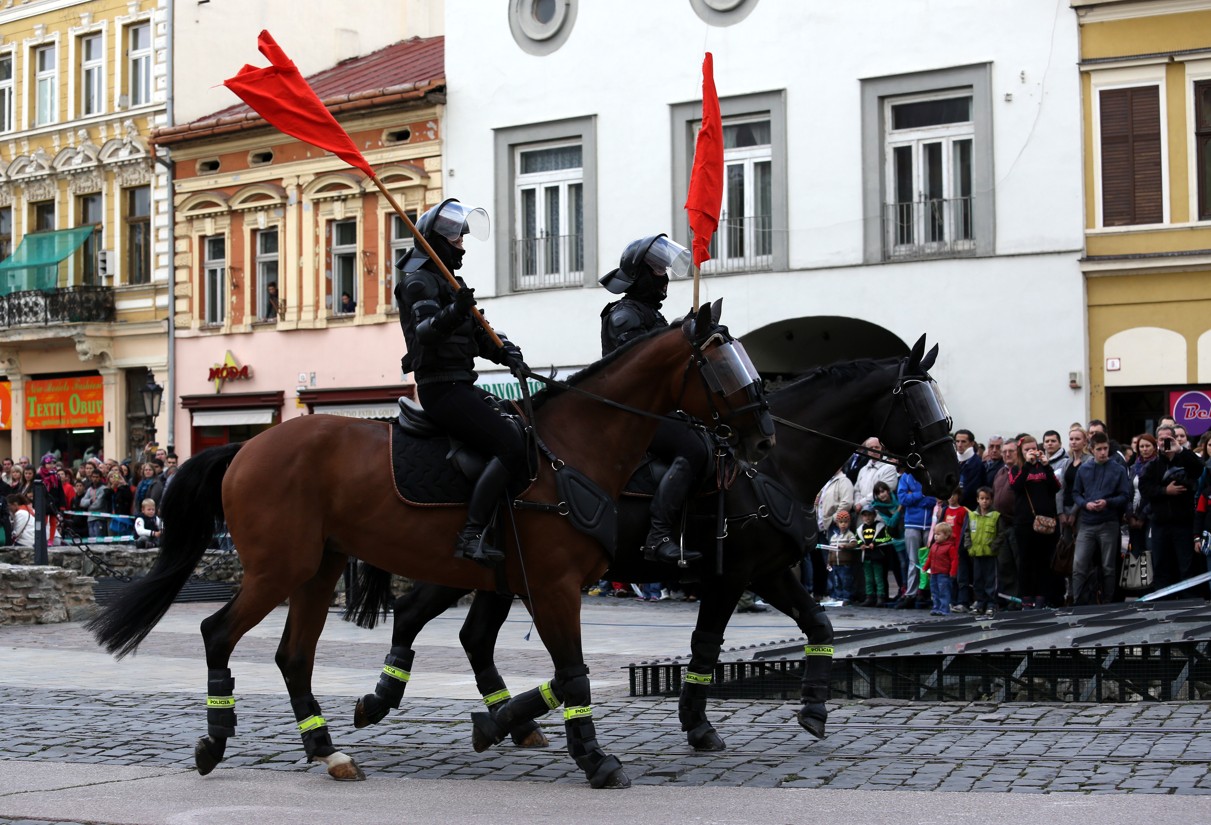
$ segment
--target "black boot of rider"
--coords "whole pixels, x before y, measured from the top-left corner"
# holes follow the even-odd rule
[[[703,558],[700,552],[681,548],[677,539],[677,529],[680,520],[679,516],[695,481],[689,461],[679,456],[674,460],[658,485],[650,506],[651,526],[643,550],[645,560],[677,565],[684,567]]]
[[[494,511],[506,489],[510,476],[508,470],[498,458],[492,458],[477,481],[470,497],[466,524],[457,536],[455,544],[455,556],[473,561],[485,566],[493,566],[504,562],[504,553],[489,544],[484,538],[484,534],[493,517]]]

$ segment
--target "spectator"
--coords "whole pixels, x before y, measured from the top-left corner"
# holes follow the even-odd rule
[[[849,512],[853,506],[854,491],[853,484],[845,474],[843,468],[838,468],[835,474],[825,484],[816,498],[815,503],[819,533],[827,541],[836,514],[846,510],[846,518],[849,519]],[[807,550],[804,568],[810,564],[813,571],[812,578],[816,581],[804,582],[805,586],[810,586],[814,593],[826,593],[832,591],[828,584],[828,561],[824,551],[814,547]]]
[[[110,488],[105,485],[101,469],[95,466],[90,472],[88,484],[80,499],[80,509],[88,511],[88,534],[90,538],[96,538],[108,535],[108,519],[105,514],[110,512],[109,507],[112,495]]]
[[[17,487],[16,492],[26,496],[32,503],[33,497],[34,480],[36,473],[35,468],[28,464],[21,466],[21,473],[19,483]]]
[[[13,462],[11,458],[4,458],[0,464],[0,495],[2,495],[7,503],[7,496],[16,491],[11,482],[11,478],[13,467]],[[7,511],[7,507],[3,508]]]
[[[984,475],[986,484],[991,485],[992,481],[1004,463],[1002,459],[1002,447],[1004,440],[1001,435],[991,435],[989,439],[983,459],[984,463]]]
[[[152,499],[157,507],[163,494],[163,483],[160,478],[162,471],[162,466],[153,459],[143,464],[140,469],[141,479],[135,491],[134,500],[141,502],[146,499]]]
[[[1045,458],[1051,466],[1056,477],[1061,483],[1061,488],[1064,484],[1065,471],[1071,461],[1069,453],[1065,451],[1061,443],[1059,432],[1053,430],[1049,430],[1044,433],[1042,446]],[[1063,489],[1057,492],[1057,510],[1062,512],[1064,492]]]
[[[997,562],[994,541],[1001,529],[1000,514],[992,509],[993,491],[986,485],[977,491],[978,510],[968,512],[968,528],[967,533],[970,537],[969,555],[972,563],[973,597],[972,614],[983,613],[990,616],[994,614],[997,597]]]
[[[1209,443],[1211,443],[1211,431],[1203,433],[1200,437],[1194,450],[1195,453],[1205,465],[1208,461]]]
[[[858,543],[862,556],[866,597],[861,607],[882,607],[886,606],[887,580],[884,559],[892,540],[884,525],[877,520],[877,513],[873,505],[867,504],[860,511],[861,522],[857,531]]]
[[[834,516],[833,524],[827,535],[830,548],[830,595],[841,604],[852,603],[854,571],[861,556],[856,550],[858,542],[856,535],[851,528],[851,517],[848,510],[839,510]]]
[[[959,484],[963,491],[961,503],[966,509],[974,509],[976,504],[977,489],[985,483],[984,467],[983,462],[974,450],[975,438],[972,432],[966,429],[958,429],[955,434],[955,445],[960,463],[960,471]]]
[[[971,600],[971,564],[963,545],[968,510],[962,506],[962,488],[956,488],[944,504],[940,499],[935,507],[934,518],[935,530],[939,524],[949,524],[955,543],[956,569],[950,574],[952,591],[948,598],[948,611],[965,613]]]
[[[920,482],[908,471],[900,475],[898,486],[898,497],[904,509],[904,547],[907,564],[905,576],[905,591],[903,597],[895,606],[904,609],[913,607],[920,590],[927,585],[921,581],[928,554],[927,532],[932,523],[932,512],[936,502],[936,498],[924,495]]]
[[[118,517],[111,519],[109,530],[110,536],[133,536],[133,522],[132,515],[134,497],[132,488],[120,471],[116,469],[111,471],[108,477],[111,491],[110,512]]]
[[[895,488],[898,484],[898,474],[896,468],[893,464],[873,459],[861,467],[858,472],[854,496],[856,506],[860,509],[872,503],[874,499],[874,486],[876,482],[883,481],[891,488]],[[876,452],[881,452],[882,448],[880,440],[876,437],[870,437],[864,443],[865,447]]]
[[[134,529],[136,537],[136,546],[140,548],[153,548],[158,546],[162,531],[162,524],[156,513],[156,502],[150,498],[142,500],[141,507],[141,514],[134,520]]]
[[[1173,427],[1175,440],[1181,449],[1190,449],[1188,432],[1184,426],[1180,425],[1176,425]]]
[[[10,516],[12,537],[8,540],[8,545],[22,547],[33,547],[35,536],[35,519],[29,498],[21,493],[9,494],[7,500]]]
[[[1114,439],[1110,439],[1111,458],[1126,466],[1126,461],[1121,446]],[[1086,429],[1087,435],[1091,436],[1095,431],[1099,431],[1108,434],[1105,423],[1099,419],[1092,419]]]
[[[957,540],[950,525],[944,522],[935,524],[929,550],[927,570],[930,576],[930,592],[932,596],[932,608],[929,615],[949,615],[953,580],[958,568]]]
[[[1031,435],[1023,435],[1018,441],[1023,464],[1011,474],[1010,485],[1015,492],[1014,525],[1019,551],[1018,577],[1023,606],[1040,608],[1059,605],[1063,598],[1063,581],[1051,571],[1051,562],[1057,538],[1056,532],[1046,533],[1036,532],[1033,527],[1036,516],[1057,517],[1055,493],[1061,488],[1050,465],[1045,460],[1036,440]]]
[[[1121,520],[1131,500],[1131,483],[1127,471],[1116,462],[1111,461],[1109,439],[1103,432],[1096,432],[1090,438],[1094,461],[1084,461],[1077,471],[1073,497],[1078,513],[1079,531],[1076,538],[1073,565],[1072,595],[1074,604],[1108,603],[1113,599],[1116,582],[1116,557],[1121,551]],[[1097,589],[1096,568],[1101,565],[1101,586]],[[1094,591],[1100,589],[1100,601],[1094,598]]]
[[[1205,563],[1201,554],[1194,551],[1195,488],[1203,469],[1201,463],[1191,451],[1181,449],[1176,440],[1173,428],[1166,426],[1157,429],[1159,452],[1155,460],[1149,463],[1140,476],[1140,492],[1150,508],[1148,538],[1155,578],[1153,583],[1159,589],[1184,580],[1198,573]]]
[[[340,297],[339,312],[341,314],[350,314],[354,313],[356,307],[356,303],[348,292],[342,292]]]
[[[875,498],[871,505],[875,509],[878,521],[883,524],[886,533],[891,539],[887,557],[884,561],[885,566],[891,566],[898,589],[896,600],[903,599],[905,571],[901,567],[907,560],[905,554],[903,510],[894,490],[880,480],[874,487]]]
[[[273,281],[268,283],[266,287],[266,304],[263,319],[268,321],[277,320],[280,313],[280,300],[278,290],[277,282]]]

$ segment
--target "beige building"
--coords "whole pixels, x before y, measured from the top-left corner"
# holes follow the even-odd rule
[[[0,9],[0,283],[0,427],[0,455],[31,456],[53,451],[69,462],[99,451],[121,459],[141,449],[147,437],[140,388],[148,383],[150,369],[163,382],[168,367],[169,239],[167,170],[157,162],[147,138],[153,129],[167,124],[167,0],[34,0]]]

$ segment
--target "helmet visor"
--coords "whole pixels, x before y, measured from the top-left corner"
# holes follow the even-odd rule
[[[443,205],[434,220],[433,231],[453,242],[466,233],[479,240],[485,240],[489,237],[490,225],[488,214],[483,208],[469,208],[458,202],[452,201]]]
[[[704,374],[711,389],[726,396],[760,381],[760,377],[741,343],[733,340],[702,351],[705,358]]]
[[[675,278],[684,277],[689,271],[691,260],[690,250],[672,241],[666,236],[662,236],[656,238],[645,253],[644,262],[659,274],[664,274],[666,270],[670,270],[671,276]]]
[[[946,422],[949,429],[951,416],[937,384],[931,380],[926,381],[914,381],[906,383],[902,390],[909,413],[915,420],[918,427],[923,428],[938,422]]]

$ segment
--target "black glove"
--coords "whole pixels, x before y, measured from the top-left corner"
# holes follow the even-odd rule
[[[501,352],[501,363],[509,368],[512,373],[516,376],[521,376],[529,372],[529,368],[523,359],[522,351],[519,347],[504,336],[500,336],[502,341]]]
[[[477,302],[474,296],[474,289],[465,286],[460,288],[455,292],[453,305],[458,314],[465,318],[471,315],[471,308],[475,306]]]

